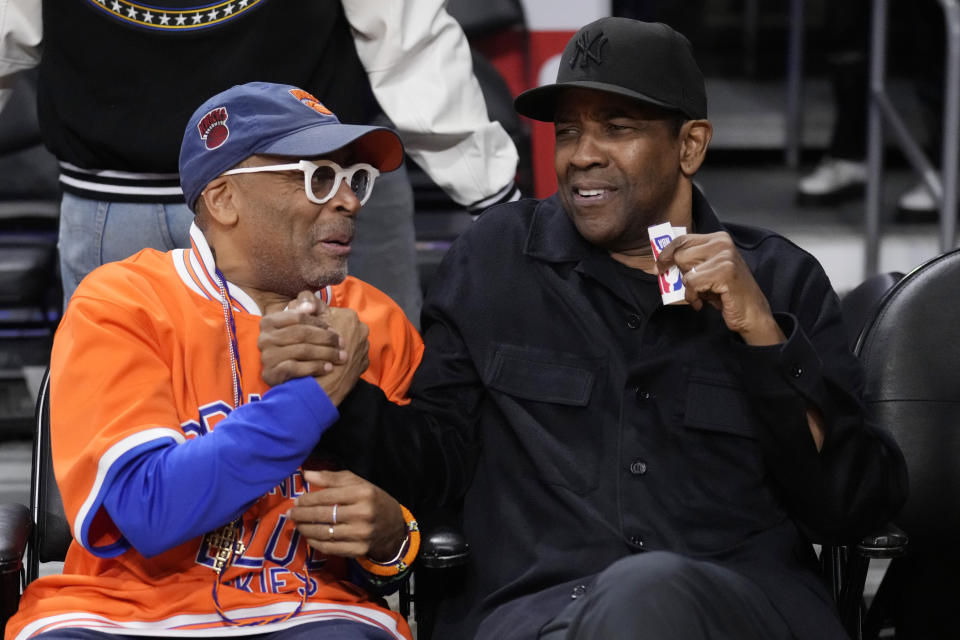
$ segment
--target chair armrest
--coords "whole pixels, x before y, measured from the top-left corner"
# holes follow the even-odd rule
[[[26,506],[16,503],[5,503],[0,505],[0,574],[19,570],[32,527],[30,512]]]
[[[14,503],[2,503],[0,507],[0,625],[5,626],[8,619],[18,608],[23,575],[22,560],[32,529],[32,521],[29,509],[25,505]]]
[[[438,525],[423,533],[418,561],[419,565],[428,569],[439,569],[462,566],[468,561],[470,552],[469,546],[464,535],[457,527],[449,525]]]
[[[409,580],[401,584],[400,613],[409,618],[411,601],[415,602],[414,606],[417,635],[422,640],[430,640],[437,613],[437,606],[441,597],[462,590],[462,580],[470,554],[470,548],[459,526],[445,523],[451,520],[447,512],[421,528],[421,546],[415,566],[414,581],[416,592],[412,594]]]
[[[843,624],[850,636],[854,638],[860,637],[861,613],[865,583],[869,564],[872,559],[879,559],[899,557],[905,553],[909,537],[892,523],[887,523],[876,531],[864,537],[855,545],[856,553],[851,545],[845,548],[833,547],[828,550],[828,574]]]
[[[905,554],[909,539],[907,534],[898,527],[892,523],[888,523],[880,529],[864,537],[857,545],[857,552],[863,557],[875,559],[900,557]]]

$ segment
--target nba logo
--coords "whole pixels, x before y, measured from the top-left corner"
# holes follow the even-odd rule
[[[672,284],[671,291],[679,291],[683,288],[682,276],[677,269],[677,276],[676,281]]]
[[[669,235],[663,235],[655,237],[654,242],[658,250],[658,254],[671,242],[673,238]]]
[[[685,291],[682,276],[678,267],[673,265],[663,273],[658,273],[658,283],[664,304],[670,304],[681,303],[685,301]],[[658,259],[665,248],[677,237],[685,235],[686,231],[685,227],[674,227],[668,222],[648,227],[648,234],[654,259]]]

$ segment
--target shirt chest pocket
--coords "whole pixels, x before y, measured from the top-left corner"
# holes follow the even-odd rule
[[[683,480],[673,488],[678,504],[678,515],[691,525],[688,541],[692,549],[702,552],[712,552],[737,544],[751,533],[771,526],[783,518],[783,511],[771,489],[760,441],[765,426],[751,407],[746,389],[737,376],[729,372],[694,368],[689,377],[683,405],[683,417],[673,433],[685,464]]]
[[[689,428],[753,439],[757,437],[756,427],[745,390],[740,382],[728,374],[718,374],[713,372],[695,371],[690,375],[684,406],[684,425]]]
[[[586,493],[596,487],[603,439],[602,414],[591,402],[603,372],[601,358],[501,343],[497,348],[484,377],[492,399],[506,419],[512,434],[526,454],[520,464],[529,464],[533,473],[546,483],[561,486],[580,494]]]
[[[677,443],[683,450],[683,455],[690,463],[690,471],[702,486],[704,495],[708,496],[716,492],[743,497],[764,491],[765,468],[759,438],[763,427],[752,409],[745,389],[738,379],[725,372],[693,372],[689,378],[684,405],[684,412],[677,436]]]

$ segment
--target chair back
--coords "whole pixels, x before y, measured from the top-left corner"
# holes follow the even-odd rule
[[[910,497],[894,521],[910,535],[910,547],[924,547],[938,541],[953,541],[960,532],[960,449],[960,288],[960,250],[954,250],[931,260],[908,274],[893,287],[876,309],[854,348],[865,368],[864,398],[868,419],[891,434],[905,454],[910,481]]]
[[[70,528],[65,515],[62,501],[53,470],[50,441],[50,386],[49,369],[44,374],[37,400],[36,421],[34,439],[30,502],[30,508],[34,524],[27,553],[26,579],[28,583],[37,577],[40,562],[63,561],[72,538]]]
[[[885,272],[876,274],[868,278],[851,290],[840,299],[841,312],[844,326],[851,349],[855,346],[860,334],[869,320],[873,317],[874,311],[886,293],[905,275],[901,272]]]

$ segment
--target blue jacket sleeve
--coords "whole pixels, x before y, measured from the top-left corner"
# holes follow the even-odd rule
[[[309,454],[325,430],[338,419],[339,413],[313,378],[299,378],[274,387],[260,401],[243,405],[232,412],[207,434],[178,444],[169,440],[155,441],[133,450],[113,465],[105,482],[103,506],[126,541],[145,557],[154,556],[224,524],[241,514],[247,506],[291,474]]]

